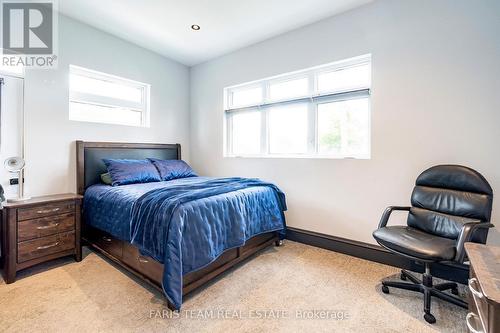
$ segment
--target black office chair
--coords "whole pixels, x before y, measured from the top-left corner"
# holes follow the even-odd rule
[[[411,207],[390,206],[386,209],[381,219],[377,230],[373,232],[373,236],[380,245],[392,252],[425,264],[425,271],[420,282],[414,275],[403,269],[400,276],[401,280],[409,280],[413,283],[390,281],[382,281],[382,291],[388,294],[391,287],[424,293],[424,319],[431,324],[437,321],[430,311],[432,296],[436,297],[467,309],[467,303],[443,291],[450,290],[453,294],[458,295],[457,283],[447,282],[433,286],[430,270],[430,264],[436,262],[457,262],[462,264],[465,259],[464,243],[468,241],[485,244],[489,228],[493,226],[490,222],[493,194],[492,188],[481,174],[474,170],[463,166],[455,165],[440,165],[429,168],[418,176],[411,198]],[[391,213],[396,210],[408,211],[407,226],[386,226]]]

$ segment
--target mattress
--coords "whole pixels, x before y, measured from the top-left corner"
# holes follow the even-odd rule
[[[84,198],[83,211],[83,219],[86,224],[106,232],[119,240],[130,242],[131,238],[131,212],[136,201],[142,196],[152,190],[181,185],[190,185],[203,180],[214,179],[209,177],[192,177],[167,181],[114,186],[103,184],[95,184],[86,189]],[[270,211],[269,207],[263,209],[262,201],[267,199],[271,190],[264,187],[253,187],[201,199],[184,204],[176,214],[179,215],[204,216],[212,219],[221,218],[217,212],[219,207],[227,206],[227,202],[231,202],[237,207],[248,217],[257,218],[247,210],[261,210],[263,214],[276,213]]]

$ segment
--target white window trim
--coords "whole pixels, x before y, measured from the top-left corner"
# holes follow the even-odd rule
[[[224,158],[302,158],[325,159],[371,159],[371,103],[369,103],[368,122],[368,154],[322,154],[318,152],[318,104],[325,103],[329,101],[338,101],[356,98],[370,98],[371,92],[371,85],[347,90],[330,92],[317,93],[318,84],[317,79],[320,74],[332,72],[341,69],[346,69],[368,63],[371,64],[371,56],[369,54],[307,69],[284,74],[260,80],[231,86],[224,89],[224,129],[223,146]],[[269,109],[274,106],[302,102],[308,102],[308,136],[307,153],[302,154],[298,153],[292,154],[269,153]],[[241,112],[261,112],[262,121],[261,132],[261,152],[257,154],[232,154],[232,116]],[[295,97],[293,99],[269,100],[269,88],[271,84],[303,78],[309,77],[309,95],[301,97]],[[261,85],[263,93],[263,102],[256,104],[231,108],[231,95],[233,91],[252,88]]]
[[[125,108],[142,113],[141,114],[141,125],[133,125],[121,124],[117,122],[108,122],[93,120],[69,119],[74,121],[87,122],[106,124],[110,124],[122,126],[143,127],[150,128],[150,84],[128,79],[114,75],[97,71],[74,65],[70,65],[70,73],[113,83],[121,83],[124,85],[140,89],[141,91],[141,103],[111,97],[73,91],[69,90],[69,103],[79,103],[91,105],[100,106],[119,108]]]

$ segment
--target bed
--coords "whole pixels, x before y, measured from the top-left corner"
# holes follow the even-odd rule
[[[279,246],[284,237],[285,227],[284,211],[286,207],[283,193],[273,185],[256,180],[239,178],[225,178],[193,177],[164,181],[114,186],[104,185],[99,176],[107,171],[103,159],[127,159],[138,160],[148,158],[167,160],[181,160],[181,149],[179,144],[142,144],[91,142],[77,141],[77,193],[84,195],[82,239],[96,250],[148,283],[164,292],[169,309],[180,309],[183,295],[187,294],[259,251],[273,244]]]

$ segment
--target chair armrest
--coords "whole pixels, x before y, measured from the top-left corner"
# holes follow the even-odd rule
[[[462,264],[465,258],[465,254],[464,243],[469,242],[473,234],[477,229],[484,228],[490,228],[495,226],[489,222],[470,222],[463,225],[457,240],[456,253],[455,261],[456,261]]]
[[[390,216],[392,212],[396,210],[401,211],[410,211],[410,208],[412,207],[402,206],[390,206],[386,208],[382,216],[378,226],[379,229],[385,227],[388,222]]]

